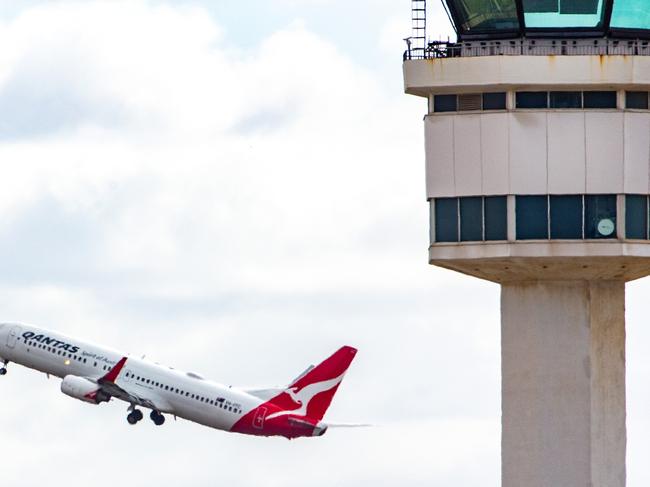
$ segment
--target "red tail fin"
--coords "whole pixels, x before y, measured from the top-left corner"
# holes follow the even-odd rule
[[[354,358],[358,350],[348,346],[344,346],[320,364],[306,373],[289,386],[285,392],[272,399],[273,403],[284,410],[284,414],[293,414],[302,415],[315,420],[321,420],[329,407],[346,371]]]

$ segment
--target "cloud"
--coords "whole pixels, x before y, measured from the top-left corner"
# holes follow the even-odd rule
[[[3,133],[0,139],[0,165],[5,183],[0,191],[0,302],[5,318],[37,323],[234,384],[276,384],[286,382],[345,342],[362,350],[330,412],[333,420],[392,424],[406,417],[424,421],[453,410],[458,417],[477,412],[453,399],[437,401],[431,410],[426,376],[403,372],[437,366],[450,356],[448,345],[434,344],[436,326],[428,329],[429,285],[436,280],[421,260],[426,246],[426,203],[411,187],[420,180],[420,106],[401,104],[372,74],[299,22],[280,27],[251,50],[229,46],[215,21],[202,9],[141,2],[56,2],[24,10],[0,27],[0,40],[7,48],[0,61],[0,102]],[[86,477],[108,456],[122,465],[132,479],[176,486],[193,463],[195,485],[213,485],[216,476],[232,485],[278,484],[302,486],[328,455],[333,466],[318,482],[356,485],[363,480],[389,483],[396,478],[397,458],[378,473],[374,464],[396,455],[399,437],[416,438],[412,424],[369,432],[332,432],[323,443],[267,441],[223,434],[183,422],[167,424],[165,430],[127,428],[123,404],[91,409],[58,393],[58,383],[13,366],[2,384],[12,403],[0,421],[4,441],[0,453],[13,461],[2,477],[14,486],[44,481],[46,473],[71,453]],[[370,440],[393,446],[372,452],[365,466],[348,461]],[[413,456],[413,485],[431,483],[430,467]],[[37,458],[44,474],[22,476],[30,458]],[[248,458],[260,459],[262,471],[248,469]],[[402,335],[406,354],[395,347],[395,333]],[[33,418],[29,425],[14,424],[16,416]],[[109,476],[95,480],[99,486],[114,483]],[[404,375],[392,388],[384,384]]]

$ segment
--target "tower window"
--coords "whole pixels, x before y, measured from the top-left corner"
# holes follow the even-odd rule
[[[456,242],[459,240],[458,235],[458,198],[439,198],[435,200],[435,234],[437,242]]]
[[[501,92],[499,93],[483,93],[483,110],[506,110],[506,93]]]
[[[591,239],[616,238],[616,195],[585,195],[585,238]]]
[[[561,195],[563,196],[550,195],[550,223],[551,239],[583,239],[583,217],[582,213],[583,207],[582,195]]]
[[[507,200],[505,196],[493,196],[484,198],[485,230],[485,240],[489,241],[500,240],[507,240]]]
[[[516,227],[517,239],[523,240],[530,239],[548,239],[548,197],[545,195],[541,196],[516,196]]]
[[[617,93],[614,91],[586,91],[583,93],[584,107],[586,109],[598,109],[617,108]]]
[[[457,111],[457,95],[434,95],[434,112],[452,112]]]
[[[516,107],[523,109],[548,108],[548,92],[516,92]]]
[[[644,195],[626,195],[625,216],[626,226],[626,238],[633,239],[648,239],[648,198]]]
[[[631,109],[649,109],[648,98],[648,92],[628,91],[626,94],[626,108]]]
[[[550,108],[571,109],[578,109],[582,108],[582,92],[550,92]]]
[[[482,197],[467,197],[463,198],[460,198],[460,227],[461,231],[460,238],[461,241],[479,241],[483,240],[482,230],[483,224],[483,218]]]

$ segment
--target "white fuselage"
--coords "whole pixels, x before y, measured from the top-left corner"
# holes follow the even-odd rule
[[[134,357],[129,356],[126,365],[115,381],[116,385],[152,402],[160,413],[166,413],[214,428],[230,431],[233,426],[243,415],[259,406],[263,400],[241,390],[205,380],[194,374],[190,374]],[[31,325],[16,323],[0,324],[0,358],[51,375],[62,378],[69,376],[99,379],[109,372],[125,354]]]

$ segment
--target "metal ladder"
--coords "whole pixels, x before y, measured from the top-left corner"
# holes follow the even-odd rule
[[[415,58],[425,58],[426,40],[426,0],[412,0],[412,35],[410,39],[409,46],[410,57]]]

